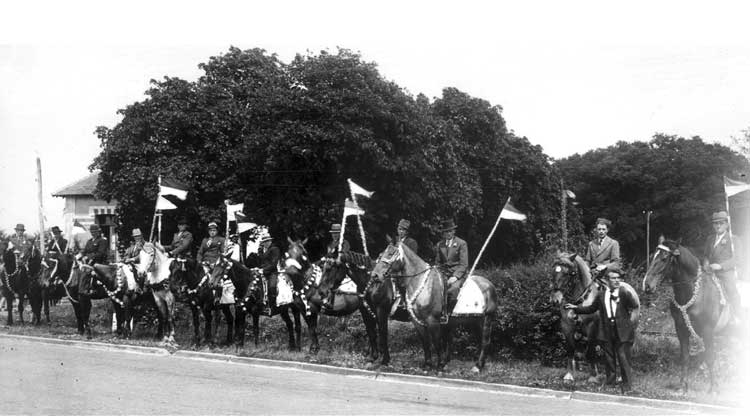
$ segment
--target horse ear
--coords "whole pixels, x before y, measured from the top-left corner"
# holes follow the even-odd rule
[[[308,238],[310,237],[307,237],[300,243],[304,246],[308,241]]]
[[[665,239],[664,235],[663,234],[659,236],[658,240],[658,244],[660,245],[664,243]]]
[[[575,263],[575,258],[576,260],[577,255],[578,254],[574,253],[569,256],[569,260],[574,263]]]
[[[393,244],[394,241],[392,237],[388,234],[386,234],[386,239],[389,245]]]
[[[294,244],[294,241],[288,236],[287,235],[287,239],[290,244]]]

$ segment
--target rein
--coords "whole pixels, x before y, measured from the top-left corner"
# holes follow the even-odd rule
[[[417,298],[425,288],[427,284],[429,273],[435,266],[430,266],[418,273],[406,275],[391,275],[394,259],[389,260],[391,261],[380,260],[387,263],[389,267],[383,274],[384,278],[407,279],[413,278],[424,275],[425,276],[422,280],[420,285],[417,289],[412,297],[410,298],[408,293],[405,293],[407,310],[411,316],[412,320],[421,326],[428,326],[425,322],[418,318],[414,310],[414,306]]]

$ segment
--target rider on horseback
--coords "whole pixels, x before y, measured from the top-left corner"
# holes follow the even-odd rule
[[[713,212],[712,219],[714,234],[708,237],[704,250],[703,269],[715,273],[723,287],[723,292],[727,300],[731,306],[732,313],[737,321],[740,319],[741,304],[736,284],[739,261],[737,253],[742,253],[739,239],[735,236],[730,237],[729,226],[729,217],[726,211]]]
[[[224,251],[224,247],[226,243],[225,238],[218,235],[218,223],[211,221],[208,226],[209,237],[203,239],[197,255],[197,262],[203,266],[205,274],[209,279],[209,287],[214,288],[218,288],[216,298],[220,298],[222,282],[220,280],[222,276],[222,270],[215,267],[221,255]]]
[[[397,226],[397,241],[400,242],[411,249],[416,254],[418,254],[418,245],[417,241],[408,235],[411,222],[405,219],[401,219]],[[396,280],[393,280],[395,301],[399,303],[400,306],[406,306],[404,301],[405,297],[404,293],[405,289],[402,284],[397,284]]]
[[[598,218],[596,222],[596,238],[589,243],[585,257],[586,262],[594,273],[596,277],[602,276],[604,271],[609,267],[620,265],[620,250],[618,241],[608,236],[608,233],[611,228],[612,224],[610,220],[603,218]]]
[[[25,234],[25,228],[24,224],[18,223],[15,228],[16,233],[10,237],[10,241],[11,245],[8,247],[13,249],[16,255],[18,260],[25,261],[27,253],[29,253],[29,249],[33,243]]]
[[[462,239],[455,236],[455,231],[457,227],[452,219],[443,222],[439,231],[442,233],[442,238],[436,246],[436,252],[435,263],[440,269],[444,278],[447,277],[444,295],[443,309],[441,316],[441,323],[447,323],[449,315],[456,303],[459,291],[465,280],[468,269],[468,247],[466,242]]]
[[[192,258],[192,251],[193,235],[187,230],[188,226],[187,217],[183,216],[178,219],[178,232],[173,235],[172,243],[164,247],[172,257],[175,257],[179,259]]]
[[[260,266],[257,270],[261,272],[266,283],[267,291],[267,300],[264,306],[264,314],[270,316],[275,312],[276,304],[276,298],[278,293],[277,280],[278,263],[281,257],[279,248],[273,243],[273,239],[268,232],[263,230],[259,237],[259,244],[258,253],[260,257]]]
[[[46,251],[50,257],[56,259],[67,250],[68,240],[62,237],[62,232],[58,226],[53,226],[51,229],[53,236],[46,246]]]

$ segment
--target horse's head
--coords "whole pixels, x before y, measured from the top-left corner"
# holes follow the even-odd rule
[[[300,270],[298,271],[306,270],[310,263],[307,251],[305,245],[309,239],[305,238],[303,241],[297,240],[293,240],[287,236],[287,238],[289,245],[284,256],[284,262],[285,268],[292,266]]]
[[[404,266],[404,254],[400,242],[395,244],[389,244],[384,251],[380,254],[372,271],[371,276],[376,279],[381,280],[389,277],[393,273],[402,271]]]
[[[328,298],[330,292],[336,290],[347,276],[347,266],[337,259],[330,258],[326,258],[317,263],[319,264],[321,276],[317,286],[319,294],[322,299]]]
[[[43,265],[42,260],[42,255],[40,250],[35,241],[27,249],[23,257],[25,258],[28,266],[28,270],[30,274],[34,275],[38,274],[41,270]]]
[[[682,254],[678,243],[671,240],[662,240],[658,246],[644,277],[642,286],[645,293],[650,293],[654,292],[668,274],[672,274]]]
[[[187,258],[185,259],[174,259],[169,266],[170,276],[170,280],[181,286],[189,285],[191,276],[195,277],[200,275],[196,261],[192,259]]]
[[[550,301],[553,305],[557,305],[569,302],[577,303],[584,299],[591,288],[592,282],[591,273],[589,268],[580,256],[574,253],[559,253],[553,263],[552,268],[551,288]]]

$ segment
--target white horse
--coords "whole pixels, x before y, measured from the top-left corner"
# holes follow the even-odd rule
[[[168,344],[177,345],[174,338],[175,330],[174,317],[175,303],[175,299],[173,294],[170,289],[170,267],[174,259],[170,258],[160,244],[147,242],[144,245],[139,254],[139,262],[136,267],[140,277],[145,279],[145,287],[151,290],[159,317],[159,322],[158,337],[163,337],[163,343]]]

